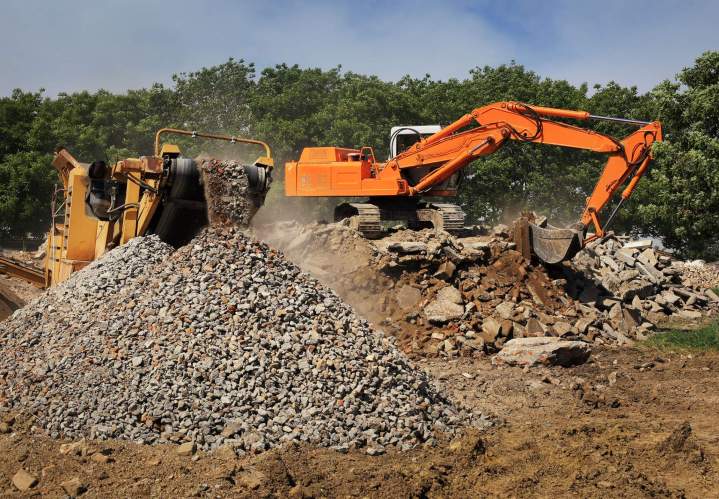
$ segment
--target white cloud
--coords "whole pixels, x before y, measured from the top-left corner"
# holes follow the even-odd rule
[[[0,94],[8,94],[12,88],[36,89],[44,86],[51,95],[61,91],[104,88],[116,91],[146,86],[156,81],[169,82],[172,73],[218,64],[233,56],[255,62],[261,67],[282,62],[327,68],[342,64],[344,69],[394,79],[406,74],[421,76],[429,72],[434,78],[466,77],[470,68],[487,64],[496,65],[514,59],[545,76],[568,79],[575,83],[616,81],[646,90],[689,64],[704,50],[719,48],[712,23],[718,18],[719,4],[712,2],[684,2],[679,9],[671,1],[533,2],[503,2],[459,0],[440,2],[402,0],[388,1],[252,1],[128,0],[120,2],[94,0],[4,0],[0,20]]]

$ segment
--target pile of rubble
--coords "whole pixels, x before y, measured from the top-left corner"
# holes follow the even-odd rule
[[[680,271],[680,277],[683,284],[696,289],[719,289],[719,263],[709,264],[702,260],[692,260],[685,262],[674,262],[674,266]]]
[[[281,249],[307,271],[328,283],[363,314],[398,339],[403,350],[412,355],[451,356],[498,352],[510,339],[551,336],[597,343],[626,344],[645,337],[658,322],[672,317],[693,320],[715,313],[719,305],[711,290],[688,287],[681,282],[680,263],[654,251],[645,242],[635,243],[612,235],[593,243],[570,263],[549,269],[524,260],[510,238],[510,229],[505,225],[456,237],[443,232],[395,229],[385,238],[373,241],[364,240],[348,227],[337,224],[304,226],[285,222],[280,230],[258,229],[266,239]]]
[[[596,304],[619,315],[619,307],[626,316],[628,310],[633,317],[643,316],[652,323],[661,322],[669,318],[689,320],[698,320],[719,308],[719,297],[711,287],[712,282],[706,283],[697,279],[695,272],[693,280],[687,269],[692,267],[683,262],[675,260],[668,254],[654,249],[650,239],[633,241],[626,237],[610,234],[604,238],[591,243],[575,257],[571,264],[573,270],[581,272],[585,279],[569,279],[570,293],[583,302]]]
[[[122,438],[146,443],[183,442],[206,449],[229,444],[240,452],[259,452],[285,441],[299,441],[341,449],[366,446],[372,454],[389,445],[405,448],[433,440],[437,432],[451,434],[473,417],[455,408],[437,392],[425,374],[415,369],[389,338],[377,334],[331,291],[284,259],[282,255],[234,228],[205,228],[191,243],[175,251],[154,237],[142,237],[115,249],[0,324],[0,411],[25,411],[53,437]]]

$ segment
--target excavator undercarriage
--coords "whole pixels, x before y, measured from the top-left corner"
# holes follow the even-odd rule
[[[398,202],[381,198],[371,198],[363,203],[342,203],[335,208],[334,217],[336,222],[346,221],[348,225],[370,239],[380,237],[383,229],[383,223],[394,221],[400,221],[406,223],[409,228],[418,229],[427,227],[446,231],[450,233],[458,233],[464,228],[466,215],[459,205],[447,203],[428,202],[410,198]]]

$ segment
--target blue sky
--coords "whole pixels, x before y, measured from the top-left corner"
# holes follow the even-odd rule
[[[232,57],[255,62],[259,68],[283,62],[327,69],[341,64],[346,69],[394,80],[406,74],[421,76],[427,73],[438,79],[465,78],[472,67],[517,61],[542,75],[575,83],[605,83],[611,80],[648,90],[662,79],[671,78],[705,50],[719,50],[719,34],[715,25],[719,15],[719,1],[613,0],[593,1],[565,0],[525,1],[453,0],[428,2],[403,0],[308,1],[176,0],[4,0],[0,1],[0,96],[17,87],[32,91],[44,87],[49,95],[77,90],[105,88],[114,91],[144,87],[156,82],[169,83],[172,74],[221,63]]]

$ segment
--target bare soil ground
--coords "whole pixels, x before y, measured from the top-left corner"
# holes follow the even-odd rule
[[[62,455],[59,442],[31,432],[21,414],[10,428],[11,433],[0,435],[0,495],[15,496],[45,494],[58,497],[65,495],[60,483],[76,477],[87,487],[86,497],[275,497],[569,497],[719,497],[719,434],[716,429],[719,386],[719,353],[690,354],[667,353],[647,348],[596,349],[589,363],[573,368],[518,369],[493,367],[488,358],[445,360],[420,360],[418,364],[432,373],[456,402],[494,416],[498,425],[482,434],[470,433],[462,438],[430,448],[419,448],[402,454],[392,451],[374,457],[357,450],[344,454],[325,449],[291,446],[254,456],[236,458],[221,450],[210,455],[179,456],[173,446],[148,446],[116,441],[88,443],[87,455]],[[20,493],[10,481],[21,467],[36,476],[40,482],[28,492]],[[109,462],[98,462],[90,455],[97,450],[108,454]]]

